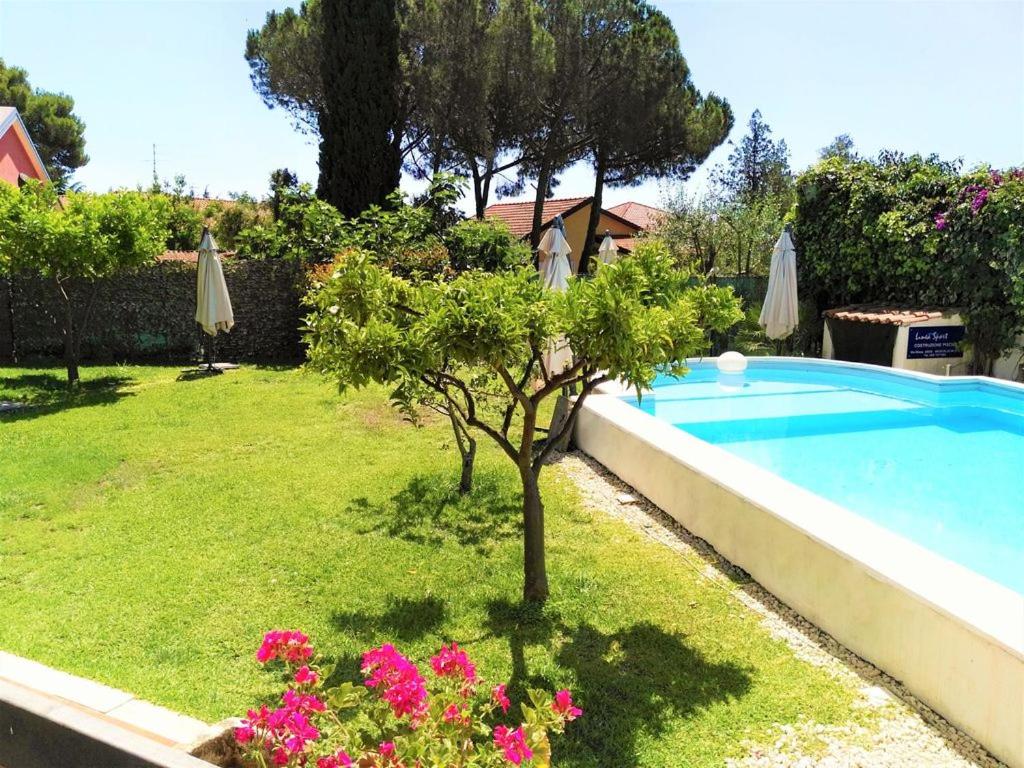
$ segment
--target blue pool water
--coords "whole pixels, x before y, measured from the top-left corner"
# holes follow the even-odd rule
[[[638,403],[635,397],[625,399],[657,418],[766,469],[1016,591],[1024,593],[1024,390],[969,380],[930,380],[897,374],[885,369],[778,360],[751,360],[740,387],[723,387],[713,361],[697,362],[685,378],[658,377],[651,392]]]

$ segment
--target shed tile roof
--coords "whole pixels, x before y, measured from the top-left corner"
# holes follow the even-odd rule
[[[667,211],[637,202],[631,201],[606,209],[611,213],[632,223],[645,230],[649,230],[657,227],[663,217],[667,215]]]
[[[487,207],[484,213],[486,218],[500,218],[506,223],[513,234],[521,237],[530,233],[532,229],[534,202],[526,202],[493,204]],[[542,225],[547,225],[558,215],[562,214],[576,207],[590,199],[589,197],[551,199],[544,202],[542,214]]]
[[[845,321],[860,322],[904,326],[928,320],[946,317],[956,312],[957,310],[937,308],[916,308],[877,304],[865,304],[829,309],[822,314],[826,317]]]

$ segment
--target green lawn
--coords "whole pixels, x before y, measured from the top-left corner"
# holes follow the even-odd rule
[[[772,725],[808,718],[828,724],[851,719],[853,693],[773,640],[729,592],[701,577],[694,563],[638,535],[621,523],[586,511],[556,467],[544,473],[552,598],[542,611],[518,605],[521,575],[516,477],[494,451],[482,453],[475,495],[461,502],[452,496],[456,464],[443,423],[412,428],[390,411],[380,390],[338,395],[332,386],[297,370],[247,368],[217,377],[182,380],[174,367],[84,368],[82,394],[65,397],[60,369],[0,368],[0,399],[34,400],[36,407],[0,417],[0,648],[126,689],[142,697],[212,721],[238,712],[273,689],[252,658],[262,632],[275,626],[303,628],[327,655],[343,659],[354,674],[359,652],[388,639],[421,661],[445,639],[465,645],[488,680],[511,679],[514,694],[528,685],[572,687],[587,714],[554,746],[559,767],[712,766],[739,752],[744,738],[767,739]]]

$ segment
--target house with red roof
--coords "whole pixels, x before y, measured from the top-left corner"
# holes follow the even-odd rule
[[[622,253],[631,252],[638,236],[657,227],[660,218],[666,215],[666,211],[635,202],[629,202],[607,209],[602,208],[596,232],[596,242],[600,243],[606,234],[610,234]],[[549,199],[544,202],[542,216],[542,231],[547,229],[558,215],[562,216],[565,225],[566,237],[572,250],[570,258],[574,272],[578,267],[579,258],[583,250],[593,197]],[[505,222],[514,234],[526,240],[531,234],[534,205],[533,201],[492,204],[485,209],[485,217],[499,219]]]
[[[45,182],[50,180],[42,160],[18,112],[14,107],[0,106],[0,179],[17,186],[29,179],[33,179]]]

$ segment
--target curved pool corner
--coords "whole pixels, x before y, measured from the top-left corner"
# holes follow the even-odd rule
[[[672,421],[689,406],[664,402],[666,420],[633,404],[622,386],[611,382],[583,403],[576,429],[577,445],[625,481],[837,641],[904,683],[917,697],[965,731],[1013,768],[1024,768],[1024,594],[1011,587],[1013,573],[1002,583],[938,552],[903,533],[915,533],[913,516],[906,531],[888,519],[870,519],[879,500],[873,497],[859,513],[765,467],[789,471],[788,456],[812,453],[820,462],[818,435],[839,446],[877,428],[897,432],[905,422],[930,427],[929,419],[975,419],[976,413],[935,409],[971,409],[993,400],[1003,419],[1019,419],[1024,440],[1024,386],[977,377],[946,378],[858,364],[795,358],[751,358],[747,376],[769,383],[802,371],[811,373],[794,377],[802,384],[852,376],[859,382],[838,416],[839,434],[827,432],[839,398],[818,391],[804,400],[766,397],[739,405],[715,403],[714,388],[708,389],[682,429]],[[693,385],[715,382],[714,358],[692,362]],[[874,395],[906,403],[910,412],[892,416],[869,397]],[[736,447],[746,439],[788,443],[780,454],[774,445],[758,445],[763,454]],[[860,506],[864,494],[844,497],[849,482],[836,494]],[[941,422],[937,428],[958,430],[957,424]],[[658,394],[659,382],[640,402]],[[1021,477],[1024,483],[1024,453],[1020,454]],[[808,471],[821,475],[820,463]],[[809,437],[799,450],[791,446]]]

